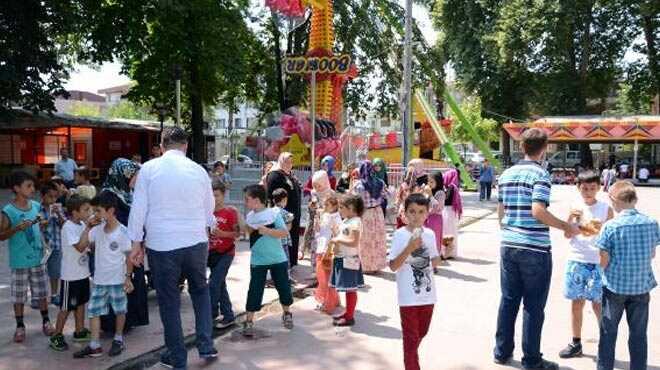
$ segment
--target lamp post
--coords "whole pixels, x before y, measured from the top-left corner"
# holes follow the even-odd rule
[[[153,106],[152,112],[156,114],[160,123],[160,130],[158,139],[161,140],[162,136],[164,121],[165,118],[168,112],[168,108],[165,104],[160,102],[156,102]]]
[[[402,153],[402,165],[406,167],[410,159],[410,150],[411,146],[410,139],[410,134],[412,130],[411,114],[412,110],[412,94],[411,96],[412,83],[412,0],[406,0],[404,51],[404,71],[403,92],[402,97],[404,101],[403,106],[401,110],[402,120],[403,148]]]
[[[174,67],[175,90],[176,102],[176,123],[177,125],[181,124],[181,81],[182,69],[180,65],[176,64]]]

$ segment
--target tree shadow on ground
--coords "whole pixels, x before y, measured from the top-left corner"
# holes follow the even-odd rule
[[[617,369],[626,370],[630,368],[630,362],[628,361],[616,360],[615,358],[614,368]],[[587,354],[583,354],[583,357],[589,358],[593,360],[594,362],[594,366],[596,366],[597,360],[597,356],[595,355]],[[658,366],[647,364],[647,370],[660,370],[660,366]]]
[[[470,282],[479,283],[487,282],[489,280],[483,278],[471,275],[463,274],[440,266],[440,267],[436,275],[442,277],[452,280],[454,279],[461,280],[466,282]]]
[[[377,316],[366,312],[358,311],[355,316],[356,318],[356,325],[351,328],[352,333],[358,333],[377,337],[393,339],[401,339],[402,335],[400,329],[393,328],[385,325],[380,325],[380,323],[388,321],[390,318],[387,316]]]
[[[475,258],[457,257],[452,260],[450,260],[450,263],[456,262],[461,263],[468,263],[481,266],[496,264],[494,263],[496,262],[487,260]]]

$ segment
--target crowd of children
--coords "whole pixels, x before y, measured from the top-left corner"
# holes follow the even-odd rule
[[[75,171],[76,188],[67,189],[61,181],[50,181],[40,189],[41,203],[34,201],[35,181],[27,173],[15,172],[12,177],[13,200],[3,208],[0,220],[0,240],[9,240],[11,292],[16,323],[15,342],[25,341],[24,305],[28,298],[28,287],[42,317],[42,331],[50,340],[50,348],[57,351],[68,351],[64,330],[69,314],[73,313],[75,324],[72,341],[90,343],[74,354],[74,358],[97,357],[104,353],[99,340],[101,315],[114,310],[116,331],[107,355],[116,356],[124,350],[123,333],[128,294],[132,291],[131,277],[133,266],[126,257],[132,245],[125,228],[117,219],[118,197],[108,190],[96,195],[96,188],[89,183],[89,173],[83,168]],[[588,171],[578,174],[577,187],[581,200],[573,204],[567,223],[578,224],[582,234],[572,237],[565,276],[564,296],[572,302],[572,341],[559,355],[568,358],[582,355],[581,334],[585,302],[589,301],[600,323],[598,369],[612,369],[618,322],[625,310],[630,324],[631,369],[646,369],[646,334],[648,319],[649,291],[656,285],[650,265],[660,238],[657,222],[634,209],[637,198],[634,185],[620,180],[609,188],[610,206],[596,197],[601,188],[598,174]],[[395,272],[403,338],[404,365],[406,369],[419,369],[418,347],[429,329],[436,300],[434,273],[441,259],[456,256],[457,221],[463,211],[456,170],[426,174],[413,168],[400,194],[399,228],[393,234],[387,260],[390,269]],[[283,309],[282,326],[293,329],[292,298],[289,258],[290,231],[293,215],[286,211],[287,191],[275,188],[270,199],[264,185],[249,185],[244,190],[247,213],[244,220],[238,210],[225,204],[229,181],[219,177],[213,181],[215,227],[210,228],[208,261],[211,310],[216,329],[232,326],[236,319],[227,287],[227,276],[236,252],[236,241],[244,234],[248,234],[250,249],[250,279],[242,334],[250,338],[258,334],[254,326],[255,314],[261,309],[264,290],[271,279]],[[360,247],[364,232],[361,216],[366,212],[363,198],[357,195],[337,194],[330,188],[327,173],[320,171],[311,180],[311,229],[308,235],[318,285],[314,295],[318,310],[329,315],[335,314],[340,304],[339,292],[344,292],[345,310],[331,317],[334,326],[355,326],[358,291],[364,284]],[[48,300],[59,308],[56,325],[50,324]],[[90,272],[91,251],[95,268]]]

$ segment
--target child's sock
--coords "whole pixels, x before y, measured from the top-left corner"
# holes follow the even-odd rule
[[[23,316],[15,316],[16,324],[17,328],[23,328],[25,327],[23,319]]]
[[[91,349],[96,349],[100,347],[100,342],[101,341],[92,339],[89,345]]]
[[[579,337],[573,337],[572,339],[572,343],[575,345],[577,345],[581,344],[581,338]]]
[[[346,320],[351,320],[354,318],[354,314],[357,301],[357,292],[346,292],[346,312],[344,316]]]
[[[42,310],[40,311],[42,318],[43,325],[44,324],[50,322],[49,317],[48,310],[46,309],[47,310]]]
[[[123,342],[123,335],[119,334],[115,334],[114,339],[116,341]]]

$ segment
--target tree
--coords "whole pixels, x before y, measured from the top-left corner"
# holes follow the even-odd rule
[[[127,96],[135,103],[151,106],[157,101],[175,106],[173,70],[177,64],[182,70],[182,118],[192,131],[192,147],[193,160],[205,163],[207,154],[205,144],[203,117],[204,106],[219,103],[232,107],[236,99],[244,96],[249,98],[260,90],[254,86],[254,73],[249,69],[251,52],[256,41],[245,22],[248,1],[182,0],[161,1],[157,0],[136,1],[126,0],[96,3],[90,0],[87,5],[92,42],[95,47],[92,53],[95,59],[109,60],[116,55],[122,61],[124,71],[137,83]],[[111,29],[120,29],[122,32],[107,32]]]
[[[55,110],[54,96],[59,95],[67,96],[62,84],[68,77],[67,67],[70,60],[66,58],[73,55],[72,45],[76,45],[74,36],[79,30],[80,15],[74,1],[64,0],[41,1],[35,0],[23,0],[21,1],[4,1],[0,7],[0,115],[9,115],[12,106],[20,106],[34,112],[44,111],[51,112]]]
[[[482,111],[481,102],[478,97],[468,97],[461,102],[460,107],[465,117],[474,127],[480,137],[487,143],[497,141],[499,137],[498,124],[496,120],[482,117]],[[452,112],[450,116],[454,118],[454,123],[450,135],[452,141],[462,143],[471,142],[472,138],[469,133],[456,118]]]
[[[141,106],[126,100],[119,101],[119,103],[108,108],[104,115],[105,117],[110,118],[122,118],[126,119],[147,120],[153,120],[151,121],[158,119],[154,115],[150,113],[150,109],[144,106]]]

